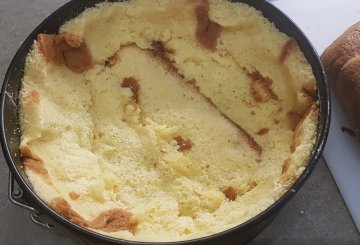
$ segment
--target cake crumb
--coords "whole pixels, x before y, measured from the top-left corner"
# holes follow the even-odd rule
[[[343,126],[342,125],[341,130],[342,132],[347,134],[352,137],[355,137],[356,136],[356,132],[355,134],[354,130],[351,129]]]

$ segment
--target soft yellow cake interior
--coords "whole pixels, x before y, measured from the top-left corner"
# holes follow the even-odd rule
[[[316,136],[318,114],[315,79],[310,66],[294,40],[282,33],[258,11],[248,5],[220,0],[137,0],[125,2],[102,3],[64,24],[58,32],[79,36],[87,46],[92,58],[92,67],[83,72],[75,72],[67,67],[46,61],[36,41],[27,59],[21,94],[21,120],[22,140],[20,148],[24,159],[27,174],[37,194],[57,211],[75,223],[113,237],[138,241],[174,241],[192,239],[220,232],[245,222],[268,208],[286,192],[304,170],[312,152]],[[136,224],[134,229],[112,223],[111,230],[106,226],[113,221],[111,212],[106,214],[106,224],[94,225],[100,213],[115,210],[125,210]],[[209,25],[220,31],[214,43],[206,47],[198,38],[200,13],[208,13]]]

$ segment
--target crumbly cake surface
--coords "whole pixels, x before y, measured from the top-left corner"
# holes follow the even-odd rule
[[[315,143],[318,113],[315,79],[310,66],[295,41],[279,31],[257,11],[248,5],[220,0],[135,0],[119,3],[102,3],[64,24],[57,35],[40,34],[27,58],[21,94],[21,118],[22,140],[20,148],[27,174],[37,194],[56,211],[74,223],[113,237],[139,241],[174,241],[191,239],[217,233],[243,223],[266,209],[286,192],[305,168]]]

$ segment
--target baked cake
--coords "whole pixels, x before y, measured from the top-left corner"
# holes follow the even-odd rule
[[[258,11],[248,5],[220,0],[134,0],[114,3],[104,2],[86,11],[64,24],[56,35],[40,34],[27,58],[21,93],[21,122],[22,138],[20,149],[26,172],[36,193],[57,212],[74,223],[103,234],[118,238],[139,241],[180,241],[211,235],[239,225],[262,212],[282,196],[303,172],[312,153],[316,137],[318,114],[316,82],[311,68],[295,40],[282,33]]]

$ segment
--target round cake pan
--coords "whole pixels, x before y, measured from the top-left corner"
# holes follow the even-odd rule
[[[22,161],[19,152],[20,137],[21,137],[19,118],[19,96],[26,57],[34,41],[39,33],[57,33],[61,25],[76,16],[87,8],[94,6],[102,0],[73,0],[61,7],[42,22],[30,35],[21,46],[12,61],[10,65],[4,80],[0,97],[1,143],[4,155],[10,170],[9,187],[9,197],[12,202],[30,211],[32,220],[37,224],[69,236],[81,243],[86,244],[152,244],[150,243],[127,241],[110,237],[91,231],[72,223],[55,212],[36,195],[24,171]],[[263,230],[273,219],[280,210],[294,195],[301,187],[312,172],[321,156],[329,130],[330,118],[330,95],[323,68],[316,51],[306,37],[291,19],[270,3],[264,0],[233,0],[233,2],[243,2],[261,11],[268,20],[274,23],[280,31],[297,40],[301,49],[311,66],[317,82],[320,111],[316,142],[305,170],[290,189],[278,200],[266,210],[244,223],[226,231],[199,239],[179,242],[163,243],[151,243],[153,244],[217,244],[221,243],[226,244],[245,244]],[[19,189],[13,186],[18,183]]]

